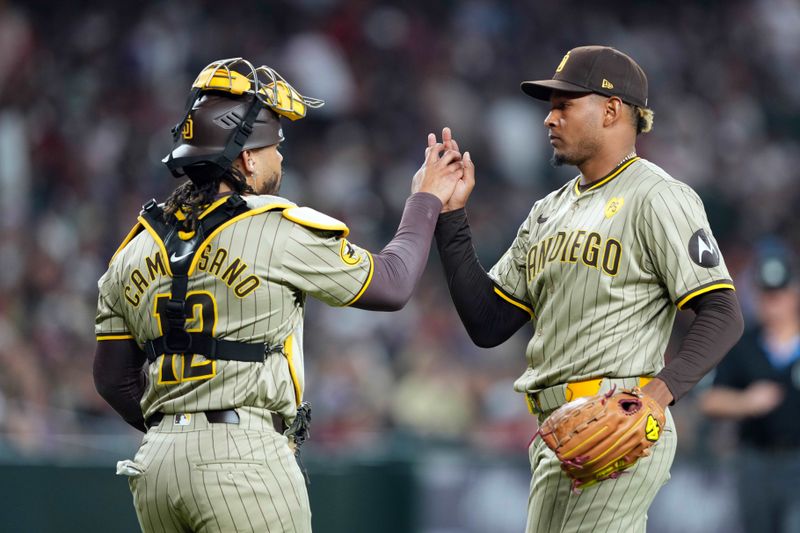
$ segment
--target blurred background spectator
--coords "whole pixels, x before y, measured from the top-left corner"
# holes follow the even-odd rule
[[[772,245],[762,252],[755,265],[757,319],[747,333],[716,370],[712,386],[703,394],[700,405],[707,415],[738,421],[737,487],[740,514],[747,533],[764,532],[788,533],[800,531],[800,495],[795,488],[800,472],[800,426],[796,422],[800,416],[800,286],[790,252]]]
[[[96,281],[145,200],[164,197],[177,185],[160,161],[171,145],[169,129],[179,118],[193,77],[211,60],[238,55],[274,67],[305,94],[324,99],[327,105],[304,121],[286,125],[284,196],[347,221],[354,241],[376,250],[392,236],[414,172],[422,160],[426,134],[448,124],[476,162],[479,181],[468,210],[479,255],[487,268],[503,253],[534,201],[572,177],[573,168],[553,168],[542,122],[547,110],[520,93],[519,81],[548,75],[568,48],[587,43],[609,44],[628,52],[648,71],[655,129],[640,139],[639,153],[694,187],[702,197],[749,318],[756,309],[755,293],[743,273],[752,260],[755,242],[766,234],[777,234],[794,250],[799,243],[800,87],[795,77],[800,58],[800,5],[794,0],[551,2],[493,0],[377,2],[358,0],[312,0],[222,3],[209,1],[63,2],[0,0],[0,363],[0,455],[23,460],[109,459],[130,453],[138,438],[95,394],[91,377]],[[316,405],[311,453],[379,453],[399,449],[465,449],[497,459],[523,456],[536,426],[510,384],[523,370],[528,327],[503,346],[486,351],[472,346],[451,307],[438,262],[434,257],[409,307],[396,314],[343,313],[312,303],[307,338],[308,398]],[[728,478],[707,459],[730,450],[731,444],[701,417],[692,396],[674,408],[682,444],[671,484],[685,494],[700,493]],[[703,508],[707,516],[720,515],[719,531],[736,531],[726,520],[724,497]],[[658,530],[693,531],[675,513]],[[667,488],[652,515],[663,516],[676,495]],[[482,476],[484,489],[503,477]],[[681,468],[699,459],[703,470]],[[680,317],[675,329],[685,329],[687,317]]]

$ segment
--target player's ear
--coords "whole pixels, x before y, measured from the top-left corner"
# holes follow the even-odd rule
[[[245,175],[251,175],[255,170],[255,164],[253,160],[253,156],[251,150],[243,150],[235,162],[244,171]]]
[[[604,105],[603,124],[607,127],[612,125],[622,118],[624,111],[624,105],[620,98],[614,96],[606,99]]]

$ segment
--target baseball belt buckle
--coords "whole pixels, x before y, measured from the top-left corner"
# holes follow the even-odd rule
[[[187,426],[191,424],[192,417],[192,413],[175,413],[173,420],[173,425],[178,426]]]

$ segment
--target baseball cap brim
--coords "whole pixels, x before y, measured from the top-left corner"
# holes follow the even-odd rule
[[[549,101],[553,90],[558,90],[566,92],[579,93],[590,93],[594,91],[575,84],[560,80],[551,80],[523,81],[520,86],[523,92],[536,99]]]

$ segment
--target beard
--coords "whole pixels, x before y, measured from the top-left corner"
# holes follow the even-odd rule
[[[557,167],[562,166],[567,164],[571,164],[566,155],[557,153],[554,149],[553,155],[550,160],[551,166]]]
[[[563,166],[564,165],[579,166],[585,162],[589,157],[579,157],[573,154],[559,153],[554,150],[553,154],[550,160],[551,165],[555,167]]]
[[[560,152],[554,149],[550,162],[555,167],[566,165],[576,166],[580,166],[589,160],[597,154],[600,148],[600,140],[596,138],[589,138],[581,141],[575,149],[570,152]]]
[[[260,182],[258,188],[255,190],[256,194],[263,195],[276,195],[279,191],[281,180],[282,170],[277,172],[272,172],[268,178]]]

